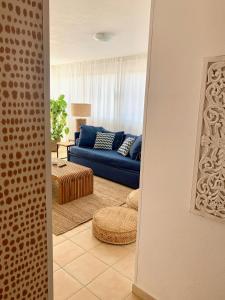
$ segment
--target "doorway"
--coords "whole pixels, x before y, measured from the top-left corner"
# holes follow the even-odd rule
[[[131,297],[132,285],[134,278],[135,244],[128,241],[127,245],[118,245],[103,242],[92,229],[92,218],[99,210],[110,207],[133,214],[137,218],[137,205],[133,204],[139,197],[139,182],[141,159],[141,150],[146,78],[150,1],[135,1],[131,3],[125,0],[119,3],[114,1],[67,1],[55,1],[50,1],[50,54],[51,134],[53,150],[51,154],[54,172],[53,211],[53,233],[54,299],[123,299]],[[79,165],[79,172],[84,172],[86,167],[94,172],[93,189],[85,184],[82,194],[76,195],[77,189],[66,191],[63,199],[59,199],[58,184],[62,176],[68,176],[66,170],[75,172],[79,178],[76,165]],[[104,134],[113,135],[117,142],[115,147],[112,141],[112,150],[104,149],[106,142],[99,141],[97,150],[97,134],[103,138]],[[132,141],[131,145],[123,145],[126,139]],[[122,153],[125,147],[130,147],[127,153]],[[83,138],[85,134],[89,134],[88,139]],[[64,191],[68,188],[62,184]]]

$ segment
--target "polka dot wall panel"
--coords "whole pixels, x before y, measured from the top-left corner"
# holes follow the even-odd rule
[[[47,237],[45,191],[45,150],[44,85],[42,24],[43,15],[42,0],[0,0],[0,299],[42,299],[47,299],[48,287],[47,258]]]

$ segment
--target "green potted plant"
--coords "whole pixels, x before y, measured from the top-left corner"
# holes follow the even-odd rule
[[[51,128],[51,149],[52,151],[56,151],[57,144],[66,133],[67,136],[69,132],[69,128],[67,126],[67,117],[68,115],[66,111],[67,105],[67,103],[64,95],[60,95],[56,100],[51,98],[50,103],[50,108]]]

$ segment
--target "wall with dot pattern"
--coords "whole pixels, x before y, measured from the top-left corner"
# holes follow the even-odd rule
[[[45,191],[45,129],[43,52],[43,15],[42,0],[0,0],[0,299],[47,299],[48,287],[47,252],[47,237]]]

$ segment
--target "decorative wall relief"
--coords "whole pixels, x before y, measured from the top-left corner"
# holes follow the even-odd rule
[[[225,56],[222,57],[216,57],[211,59],[207,59],[205,66],[204,79],[202,93],[202,98],[199,115],[199,123],[197,143],[195,169],[194,178],[192,211],[203,216],[212,218],[225,223]]]
[[[45,152],[45,119],[44,96],[43,39],[43,5],[42,0],[0,0],[0,299],[21,300],[48,300],[47,240],[46,207],[46,175]]]

